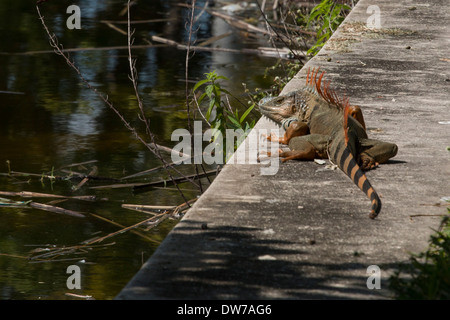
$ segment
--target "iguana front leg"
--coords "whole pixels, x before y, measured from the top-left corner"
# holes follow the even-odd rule
[[[359,157],[360,167],[364,170],[369,170],[375,168],[379,164],[386,163],[389,159],[393,157],[397,154],[398,148],[395,144],[373,139],[360,139],[361,148],[361,152]]]
[[[266,136],[267,140],[270,141],[274,142],[278,142],[282,144],[288,145],[290,140],[295,137],[302,136],[309,134],[309,128],[306,123],[297,121],[293,121],[289,126],[285,133],[283,138],[280,138],[276,136],[273,132],[270,136]]]

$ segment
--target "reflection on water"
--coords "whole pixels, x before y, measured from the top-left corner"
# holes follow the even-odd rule
[[[8,173],[7,160],[11,163],[11,170],[39,174],[70,164],[97,159],[98,176],[116,178],[160,166],[160,162],[133,138],[114,113],[91,91],[82,85],[76,75],[61,58],[51,53],[32,53],[50,49],[33,4],[26,0],[3,0],[0,4],[0,127],[0,173]],[[65,292],[92,296],[97,299],[112,299],[150,256],[160,242],[177,221],[169,220],[149,232],[150,242],[132,233],[118,235],[104,242],[111,245],[61,257],[75,260],[44,262],[26,260],[32,250],[45,250],[55,246],[75,246],[88,239],[117,231],[118,227],[88,216],[83,219],[27,208],[1,208],[0,209],[0,299],[66,299]],[[67,17],[65,4],[58,1],[43,3],[41,10],[51,30],[57,34],[65,48],[87,48],[91,50],[73,52],[71,56],[85,77],[99,90],[107,94],[128,121],[141,129],[137,116],[136,101],[128,76],[128,63],[126,50],[92,50],[101,47],[126,45],[126,36],[108,27],[102,20],[125,20],[119,13],[123,10],[124,0],[93,1],[83,0],[77,2],[81,9],[82,30],[68,30],[65,26]],[[139,76],[139,88],[158,143],[171,146],[170,136],[173,130],[186,127],[184,87],[185,53],[168,46],[135,51]],[[147,218],[147,214],[121,209],[121,203],[164,205],[179,205],[183,200],[174,188],[157,189],[136,195],[130,189],[94,190],[89,186],[111,183],[107,181],[92,181],[75,193],[71,187],[80,181],[47,181],[34,177],[12,178],[0,175],[0,191],[24,191],[70,195],[95,195],[109,201],[88,202],[69,200],[57,205],[72,210],[95,213],[127,227]],[[190,61],[190,79],[199,80],[205,72],[215,70],[231,79],[228,90],[239,93],[243,91],[241,83],[246,82],[249,88],[262,88],[270,86],[263,77],[264,69],[275,61],[258,57],[201,52],[193,55]],[[188,14],[188,10],[175,5],[178,1],[141,1],[133,7],[133,20],[164,18],[169,20],[156,23],[136,24],[136,44],[145,44],[153,33],[182,43],[187,37],[184,21]],[[225,23],[205,13],[198,22],[197,39],[205,39],[230,31]],[[68,290],[66,268],[73,263],[81,266],[81,290]],[[242,39],[235,34],[215,44],[226,47],[240,47]],[[181,184],[187,198],[195,198],[199,193],[189,184]],[[159,169],[145,179],[156,180],[168,177]],[[91,166],[71,168],[89,172]],[[47,202],[53,199],[39,199],[39,202]],[[126,29],[126,25],[116,24],[119,28]],[[205,1],[197,1],[199,6],[203,6]]]

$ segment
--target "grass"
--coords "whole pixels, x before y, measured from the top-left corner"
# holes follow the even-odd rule
[[[439,228],[434,235],[431,236],[428,250],[419,254],[410,256],[410,263],[401,265],[396,273],[390,277],[390,283],[389,287],[394,293],[395,298],[401,300],[446,300],[450,299],[450,208],[447,208],[449,215],[444,216]]]

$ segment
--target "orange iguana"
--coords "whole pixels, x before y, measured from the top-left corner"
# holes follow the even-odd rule
[[[259,108],[262,114],[279,123],[286,131],[283,139],[272,136],[267,138],[273,141],[277,139],[280,143],[289,145],[289,151],[279,153],[283,162],[294,159],[302,160],[329,159],[334,163],[368,196],[372,203],[372,207],[369,217],[373,219],[378,215],[381,209],[381,202],[378,195],[363,172],[363,170],[369,170],[395,156],[399,148],[394,144],[368,138],[361,109],[357,106],[350,106],[347,98],[338,96],[334,91],[329,88],[329,82],[322,84],[323,72],[318,76],[319,69],[313,69],[307,76],[305,88],[268,100],[260,102]]]

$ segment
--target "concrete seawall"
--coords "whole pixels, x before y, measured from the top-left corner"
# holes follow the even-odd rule
[[[410,252],[420,252],[427,248],[429,236],[442,220],[437,215],[446,213],[446,207],[434,205],[450,195],[450,153],[445,148],[450,145],[450,15],[447,1],[413,1],[361,0],[317,56],[312,59],[284,89],[284,94],[304,85],[307,67],[321,67],[333,88],[346,94],[352,103],[362,107],[370,137],[396,143],[399,148],[398,156],[366,175],[382,198],[383,208],[377,220],[369,220],[370,200],[339,170],[322,170],[325,166],[310,162],[281,162],[275,175],[261,175],[262,164],[227,164],[210,187],[166,238],[154,254],[116,298],[121,299],[370,299],[391,298],[387,281],[398,263],[407,260]],[[381,289],[367,289],[367,267],[377,265],[381,271]],[[367,29],[367,21],[379,8],[380,29]],[[255,130],[279,129],[273,122],[263,118],[256,125]]]

